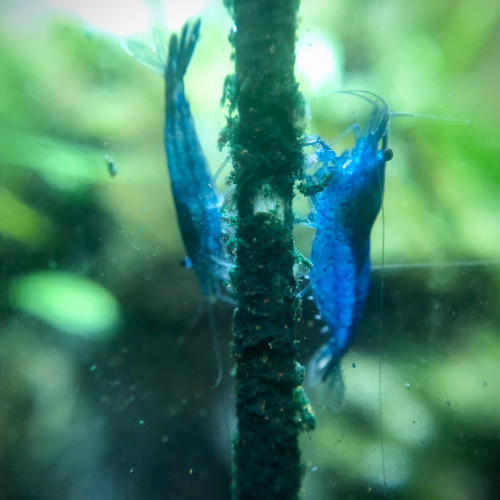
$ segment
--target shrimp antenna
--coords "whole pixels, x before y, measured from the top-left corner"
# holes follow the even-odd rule
[[[500,260],[484,260],[472,261],[466,260],[468,261],[455,261],[433,262],[398,263],[394,264],[382,264],[379,266],[372,266],[372,271],[381,271],[383,272],[392,270],[409,269],[438,268],[442,267],[443,268],[450,267],[448,268],[459,267],[481,267],[496,266],[500,265]]]
[[[412,117],[428,119],[433,120],[446,121],[466,124],[467,125],[471,123],[471,119],[466,119],[466,120],[459,118],[434,115],[416,113],[400,111],[390,111],[389,114],[392,117]]]
[[[382,472],[383,484],[383,496],[386,497],[387,491],[386,472],[385,455],[383,433],[383,412],[382,389],[382,355],[383,333],[383,324],[384,318],[383,314],[384,296],[384,283],[385,255],[385,212],[383,202],[381,208],[382,235],[381,262],[380,300],[380,317],[378,346],[379,350],[378,363],[378,378],[379,400],[379,414],[380,436],[380,445]],[[382,197],[383,195],[383,182],[379,174],[379,187]]]
[[[362,90],[340,90],[333,93],[335,93],[352,95],[360,98],[372,104],[377,100],[383,104],[388,109],[388,105],[385,100],[376,94],[370,91]],[[375,98],[371,99],[370,97]]]
[[[347,94],[355,96],[365,100],[368,102],[373,103],[375,99],[380,101],[387,105],[387,104],[383,98],[373,92],[370,91],[354,89],[355,90],[334,90],[309,99],[312,102],[317,100],[320,98],[328,96],[335,94]],[[375,98],[371,99],[370,97]]]
[[[336,90],[310,99],[312,102],[322,97],[328,96],[334,94],[345,94],[354,96],[364,100],[370,104],[374,105],[377,100],[386,110],[388,114],[390,114],[389,107],[386,101],[378,95],[372,92],[364,90]]]
[[[230,156],[228,155],[223,161],[213,176],[211,180],[211,184],[214,186],[218,178],[230,160]]]
[[[401,111],[389,111],[389,107],[386,101],[378,95],[373,92],[364,90],[336,90],[310,99],[311,102],[323,97],[334,94],[346,94],[356,96],[374,105],[375,100],[380,101],[387,110],[390,117],[412,117],[453,122],[462,123],[467,125],[471,123],[471,119],[465,119],[459,118],[417,113]]]
[[[217,369],[217,375],[214,384],[209,388],[213,389],[217,388],[220,384],[223,375],[222,362],[219,342],[218,341],[218,336],[214,314],[213,309],[213,304],[209,302],[208,305],[208,310],[209,324],[211,332],[213,347]]]

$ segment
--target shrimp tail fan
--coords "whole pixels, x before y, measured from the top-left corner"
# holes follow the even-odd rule
[[[339,352],[336,348],[329,343],[321,347],[309,362],[307,372],[310,385],[314,386],[326,381],[331,394],[329,398],[336,402],[342,401],[344,397],[344,385],[340,363],[344,352]]]
[[[167,54],[168,38],[166,29],[159,25],[155,25],[148,36],[144,35],[135,35],[121,40],[121,45],[124,51],[145,67],[163,77],[165,73],[167,61]]]

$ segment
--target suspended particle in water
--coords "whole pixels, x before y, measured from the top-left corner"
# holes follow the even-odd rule
[[[106,164],[108,173],[111,177],[115,177],[117,174],[117,169],[114,162],[113,158],[111,156],[105,155],[104,160]]]

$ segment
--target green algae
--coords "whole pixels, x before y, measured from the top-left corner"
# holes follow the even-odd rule
[[[220,143],[229,142],[233,167],[231,179],[236,185],[234,197],[237,214],[235,239],[236,265],[232,275],[238,304],[234,317],[234,344],[238,429],[235,445],[235,460],[234,495],[236,499],[277,499],[290,500],[298,498],[302,474],[298,436],[301,431],[314,429],[314,417],[301,385],[305,371],[296,361],[299,349],[294,329],[301,313],[293,271],[296,255],[292,234],[294,219],[292,208],[293,188],[302,170],[303,156],[300,140],[302,136],[303,101],[294,77],[295,43],[298,1],[241,1],[225,2],[234,18],[236,27],[231,38],[233,44],[236,73],[225,80],[224,97],[229,99],[227,124],[221,133]]]

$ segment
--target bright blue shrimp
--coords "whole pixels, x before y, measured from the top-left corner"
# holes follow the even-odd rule
[[[223,266],[226,256],[223,238],[219,201],[196,131],[184,87],[184,77],[199,37],[201,20],[185,23],[179,35],[171,34],[168,49],[168,57],[164,45],[164,35],[159,31],[155,31],[155,46],[153,50],[139,42],[127,40],[124,48],[147,67],[163,75],[165,80],[165,112],[164,143],[172,193],[176,210],[179,229],[188,257],[185,261],[187,267],[194,269],[202,292],[208,302],[209,323],[212,334],[218,370],[217,378],[214,387],[218,385],[222,375],[220,355],[216,339],[215,321],[213,317],[212,304],[220,296],[220,283],[224,277]]]
[[[387,104],[376,95],[366,92],[350,92],[371,102],[373,108],[365,126],[361,131],[353,127],[356,137],[354,148],[345,151],[339,156],[318,136],[307,137],[306,145],[318,144],[320,149],[310,158],[322,165],[312,176],[306,176],[314,207],[312,225],[317,230],[312,244],[310,259],[312,263],[311,276],[312,292],[318,308],[331,332],[331,339],[316,355],[310,367],[311,378],[325,380],[331,376],[332,384],[337,383],[342,393],[343,385],[340,370],[340,361],[350,346],[360,319],[369,288],[370,264],[370,232],[382,205],[386,162],[392,158],[392,152],[388,147],[388,129],[390,114]],[[314,185],[323,187],[314,194]]]
[[[201,21],[199,19],[192,23],[186,21],[179,35],[171,34],[167,50],[166,35],[160,27],[156,26],[152,30],[153,46],[134,39],[128,39],[123,42],[124,49],[142,64],[165,78],[165,112],[164,143],[171,186],[180,232],[187,254],[186,267],[192,267],[195,271],[203,294],[211,301],[220,294],[219,285],[223,275],[221,263],[225,261],[225,249],[222,238],[222,228],[218,197],[197,135],[184,88],[184,77],[199,38]]]
[[[187,23],[183,26],[180,38],[174,33],[170,38],[167,65],[165,71],[165,96],[166,100],[165,133],[164,139],[172,192],[176,209],[179,227],[185,248],[197,276],[203,294],[213,300],[220,292],[220,262],[224,260],[224,247],[222,239],[221,218],[218,203],[218,197],[212,182],[207,163],[199,142],[184,89],[184,76],[199,37],[200,19],[191,26]]]

